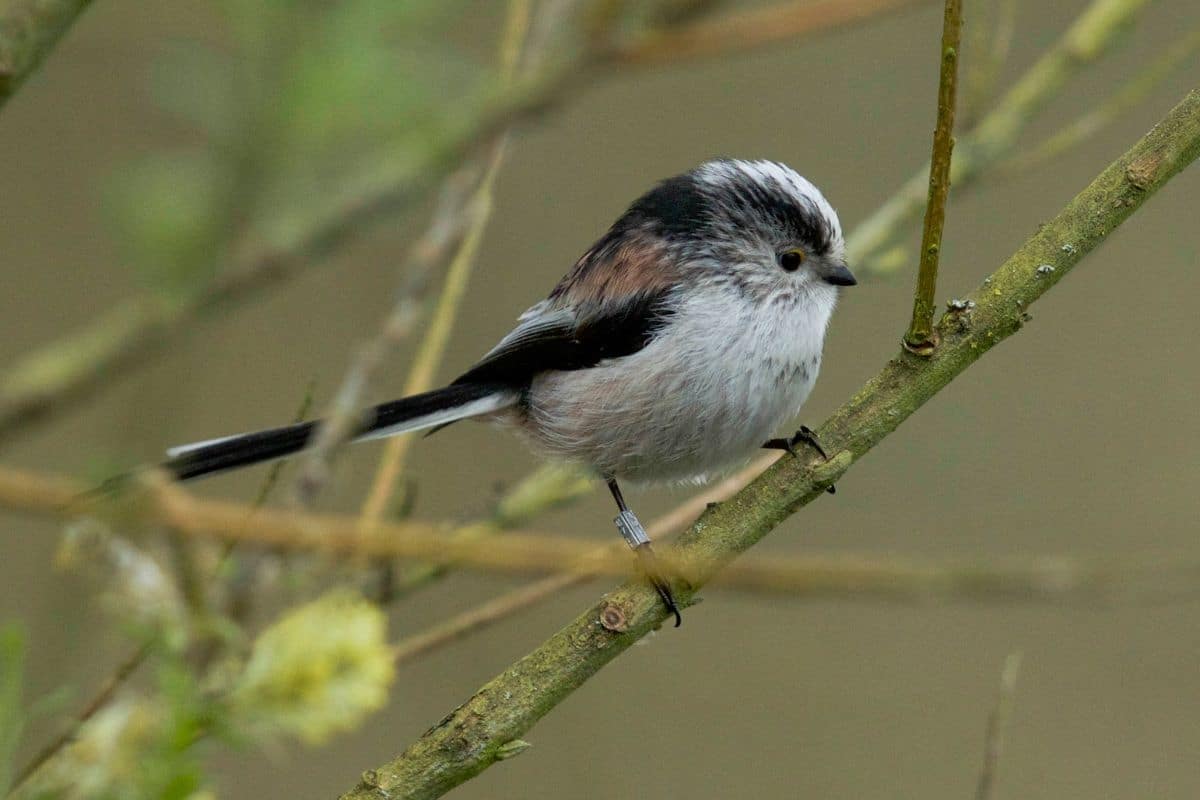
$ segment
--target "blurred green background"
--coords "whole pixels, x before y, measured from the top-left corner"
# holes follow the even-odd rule
[[[998,797],[1196,797],[1200,792],[1200,636],[1197,601],[1069,608],[1003,603],[816,602],[711,589],[680,630],[658,633],[604,670],[530,731],[533,750],[459,788],[455,797],[965,797],[973,791],[1004,655],[1025,652]],[[395,23],[394,59],[363,58],[340,73],[324,116],[269,148],[279,158],[238,176],[214,175],[205,161],[242,139],[222,139],[222,125],[269,135],[291,103],[322,103],[319,49],[373,35],[361,18],[310,42],[314,75],[291,96],[235,56],[238,37],[262,47],[275,39],[204,4],[107,1],[94,6],[0,116],[0,365],[8,364],[150,284],[178,292],[202,277],[216,232],[252,219],[269,235],[279,210],[320,192],[378,143],[413,134],[480,90],[503,4],[457,3]],[[840,482],[838,493],[802,510],[759,547],[759,553],[862,552],[919,556],[1170,552],[1198,557],[1200,277],[1199,172],[1192,168],[1165,189],[1033,311],[1033,322],[929,403]],[[934,3],[828,35],[745,54],[608,76],[519,130],[496,187],[495,212],[441,375],[450,379],[492,345],[648,183],[716,155],[781,159],[821,186],[851,228],[928,158],[941,10]],[[403,253],[425,219],[421,209],[374,229],[263,299],[198,323],[167,354],[2,449],[5,464],[90,476],[105,463],[153,462],[167,445],[288,421],[312,380],[326,405],[358,344],[375,335],[398,285]],[[333,796],[408,744],[487,679],[548,636],[609,584],[598,581],[400,669],[387,710],[325,747],[220,752],[211,764],[220,797]],[[939,296],[965,293],[1200,80],[1195,57],[1112,125],[1061,158],[973,189],[950,206]],[[24,621],[30,637],[29,696],[71,684],[82,701],[128,647],[83,580],[50,569],[60,525],[1,513],[6,544],[0,574],[0,617]],[[485,427],[458,425],[413,448],[420,518],[469,520],[536,463],[514,439]],[[895,353],[911,307],[911,270],[846,291],[830,332],[822,376],[803,418],[816,424]],[[1200,24],[1194,0],[1158,0],[1117,51],[1067,86],[1027,137],[1032,143],[1092,107],[1182,32]],[[413,632],[523,581],[459,573],[391,610],[392,638]],[[1086,4],[1023,2],[1000,88],[1022,72]],[[321,507],[354,511],[369,484],[379,445],[347,451]],[[609,498],[599,495],[540,520],[537,527],[588,536],[611,535]],[[219,477],[197,487],[205,495],[251,499],[260,473]],[[383,371],[375,400],[399,393],[413,352],[410,341]],[[646,490],[631,497],[645,518],[684,499],[684,491]],[[214,199],[233,196],[232,214],[213,218]],[[24,752],[56,728],[34,723]],[[360,123],[342,130],[337,101]],[[260,109],[251,120],[218,108]]]

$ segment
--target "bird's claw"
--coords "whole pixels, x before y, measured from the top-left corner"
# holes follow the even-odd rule
[[[811,429],[803,425],[789,438],[778,438],[769,440],[763,444],[763,448],[784,450],[794,457],[799,457],[798,444],[806,444],[818,452],[824,460],[829,461],[829,456],[821,444],[817,434]],[[825,490],[830,494],[836,494],[836,485],[831,485]]]

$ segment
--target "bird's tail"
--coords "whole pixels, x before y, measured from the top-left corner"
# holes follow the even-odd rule
[[[353,440],[362,441],[447,425],[458,420],[487,414],[515,404],[520,396],[510,388],[477,384],[453,384],[443,388],[393,401],[376,406]],[[167,451],[168,460],[163,466],[181,481],[285,457],[303,450],[309,443],[320,422],[304,422],[283,427],[241,434],[174,447]]]

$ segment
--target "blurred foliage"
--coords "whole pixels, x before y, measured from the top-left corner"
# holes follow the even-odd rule
[[[335,733],[355,727],[365,715],[384,706],[394,673],[394,662],[386,638],[386,618],[378,608],[353,592],[335,591],[291,611],[256,639],[249,659],[231,695],[231,710],[240,723],[269,735],[284,734],[295,736],[311,744],[321,743]]]
[[[52,760],[29,787],[33,796],[97,800],[183,800],[197,797],[203,779],[199,763],[191,746],[204,729],[205,719],[190,713],[196,704],[163,702],[158,699],[128,696],[102,709],[80,729],[77,739],[69,745],[60,758]]]
[[[206,797],[199,742],[259,747],[288,736],[314,745],[353,727],[385,704],[395,669],[383,612],[356,594],[338,590],[286,612],[256,638],[243,658],[243,638],[230,634],[221,639],[223,657],[214,660],[198,657],[202,626],[188,617],[173,578],[147,553],[97,523],[72,525],[62,548],[68,562],[88,561],[92,571],[104,574],[108,607],[132,624],[132,631],[146,649],[152,678],[141,692],[125,689],[78,728],[70,743],[19,789],[18,797],[156,800],[180,800]],[[22,639],[15,631],[0,632],[0,777],[8,781],[9,759],[21,732],[23,717],[19,706]]]
[[[190,622],[185,603],[174,578],[152,555],[125,538],[114,535],[106,525],[92,518],[84,517],[66,526],[56,557],[59,568],[85,569],[95,574],[104,587],[103,599],[106,607],[123,621],[129,623],[139,637],[161,642],[174,651],[182,650],[189,639]]]
[[[165,294],[183,297],[205,285],[240,239],[271,240],[273,229],[290,227],[318,199],[346,191],[346,175],[358,175],[380,160],[403,163],[418,160],[465,107],[474,108],[488,96],[493,77],[486,53],[474,53],[468,43],[455,43],[452,25],[464,13],[483,13],[463,0],[348,0],[334,4],[323,0],[222,0],[211,6],[221,22],[220,42],[179,41],[164,49],[150,83],[155,101],[170,116],[195,134],[195,144],[186,149],[150,154],[114,176],[107,201],[126,257],[146,285]]]

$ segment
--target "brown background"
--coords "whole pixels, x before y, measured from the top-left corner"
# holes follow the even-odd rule
[[[681,630],[659,633],[603,671],[527,735],[535,749],[461,788],[455,797],[968,797],[973,788],[1002,658],[1018,647],[1026,656],[1002,771],[1002,798],[1196,797],[1200,790],[1200,636],[1196,602],[1110,608],[813,602],[711,590]],[[1200,552],[1197,536],[1200,238],[1196,204],[1200,170],[1179,177],[1036,308],[1027,330],[972,368],[845,477],[838,493],[803,510],[759,547],[763,554],[847,551],[929,556],[1058,553]],[[928,154],[939,11],[927,6],[815,41],[745,56],[611,78],[522,133],[500,178],[493,223],[442,373],[448,378],[491,345],[647,182],[717,154],[784,159],[825,189],[850,228],[887,197]],[[208,19],[179,5],[110,0],[94,7],[0,118],[0,365],[86,320],[135,289],[115,250],[98,197],[117,164],[186,137],[148,98],[147,78],[164,41],[208,34]],[[311,377],[327,400],[356,344],[375,333],[397,280],[395,269],[413,226],[397,225],[364,239],[266,300],[196,326],[164,358],[5,449],[5,463],[80,474],[104,454],[153,460],[166,445],[289,419]],[[221,797],[331,797],[407,744],[488,678],[551,633],[605,587],[597,582],[399,671],[390,708],[326,749],[221,754],[212,769]],[[1119,122],[1067,157],[964,197],[950,209],[940,298],[964,293],[1200,79],[1195,59]],[[57,525],[1,515],[0,617],[24,620],[31,633],[30,695],[67,683],[86,695],[127,645],[98,611],[88,584],[50,570]],[[819,422],[894,353],[909,310],[911,274],[849,290],[833,322],[823,374],[804,419]],[[459,426],[415,447],[423,517],[465,518],[486,508],[494,485],[523,474],[534,462],[514,441],[489,428]],[[1118,52],[1065,89],[1046,118],[1063,122],[1081,113],[1198,18],[1193,0],[1161,0]],[[515,578],[455,576],[392,613],[397,638],[520,582]],[[1008,79],[1020,73],[1084,3],[1022,4]],[[379,448],[370,444],[349,455],[324,505],[348,510],[361,498]],[[599,495],[539,525],[594,536],[610,534],[608,499]],[[258,479],[226,477],[203,484],[203,492],[247,498]],[[663,490],[634,493],[635,505],[648,517],[685,495]],[[406,349],[390,366],[379,394],[398,392],[412,353]]]

